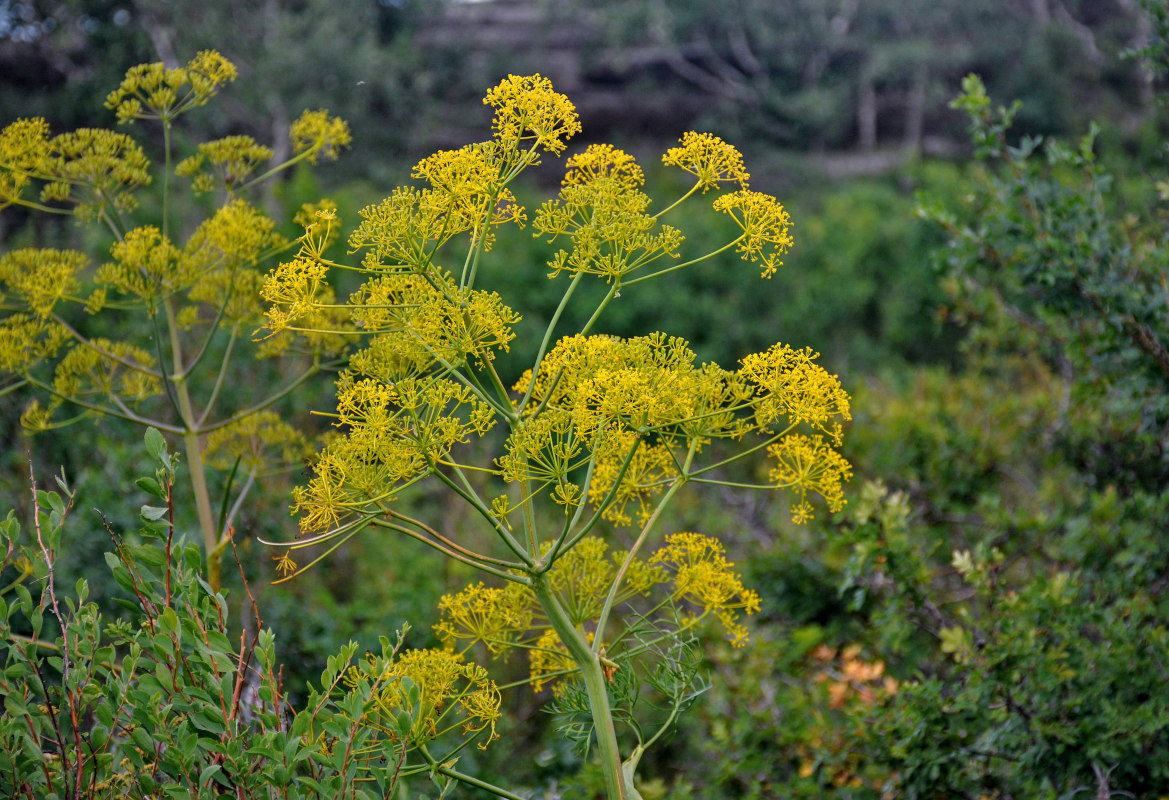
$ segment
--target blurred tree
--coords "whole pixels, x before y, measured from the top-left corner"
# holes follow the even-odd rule
[[[107,125],[111,115],[101,107],[107,91],[134,62],[160,61],[172,68],[204,49],[217,49],[240,67],[242,91],[213,115],[202,115],[185,123],[200,126],[199,136],[246,134],[274,143],[276,164],[291,152],[287,132],[293,110],[325,107],[353,121],[355,138],[377,159],[354,159],[335,174],[338,179],[368,176],[377,179],[398,160],[385,155],[400,150],[407,121],[416,114],[419,95],[410,85],[417,61],[409,43],[411,30],[443,5],[395,0],[266,0],[260,3],[229,2],[207,3],[183,0],[162,3],[133,0],[0,0],[0,121],[34,115],[45,116],[53,126]]]
[[[956,118],[935,112],[963,74],[974,68],[986,75],[991,86],[1019,92],[1014,72],[1026,71],[1031,88],[1027,102],[1046,96],[1043,108],[1063,103],[1066,110],[1055,119],[1082,121],[1072,97],[1082,100],[1083,80],[1098,81],[1107,55],[1133,43],[1140,16],[1131,0],[1075,4],[1052,0],[989,0],[979,3],[921,0],[884,0],[880,2],[793,0],[779,3],[760,0],[625,3],[608,1],[582,8],[558,3],[559,14],[585,18],[607,46],[590,69],[625,78],[657,70],[655,84],[681,86],[700,95],[710,118],[717,118],[725,128],[732,119],[744,135],[799,148],[856,148],[866,153],[881,145],[947,150],[947,142],[928,139],[930,133],[957,134]],[[1140,82],[1132,69],[1121,67],[1112,76],[1125,71],[1130,84]]]
[[[149,42],[131,23],[131,14],[119,0],[0,0],[0,121],[7,123],[18,117],[42,116],[56,128],[72,128],[109,119],[102,105],[109,87],[117,84],[127,67],[149,56]]]

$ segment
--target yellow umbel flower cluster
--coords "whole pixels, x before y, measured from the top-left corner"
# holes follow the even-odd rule
[[[47,154],[49,127],[46,120],[39,119],[20,119],[0,130],[0,209],[15,202],[30,183],[33,175],[43,174],[42,163]]]
[[[136,296],[149,300],[168,296],[190,284],[190,275],[183,274],[179,258],[179,250],[156,226],[144,226],[127,232],[122,240],[111,245],[111,254],[114,260],[103,265],[97,272],[96,281],[100,284],[106,284],[122,293]]]
[[[781,257],[792,247],[793,239],[790,234],[791,220],[786,210],[771,196],[745,189],[717,198],[713,209],[729,214],[744,232],[735,246],[743,259],[751,262],[762,261],[762,276],[766,278],[774,274],[783,263]]]
[[[451,448],[475,435],[481,436],[495,424],[487,406],[468,388],[448,379],[420,377],[397,380],[391,385],[373,378],[359,378],[348,372],[339,380],[337,423],[350,429],[346,435],[333,438],[316,459],[313,478],[307,485],[294,490],[295,511],[299,512],[301,529],[306,532],[329,528],[356,509],[371,505],[382,510],[402,487],[432,472],[447,458]]]
[[[508,455],[498,462],[507,480],[529,479],[572,489],[560,495],[577,499],[583,488],[570,479],[571,471],[592,458],[594,465],[589,495],[595,505],[605,503],[604,517],[621,525],[633,521],[627,509],[631,503],[638,509],[637,519],[644,523],[653,500],[676,474],[681,455],[673,451],[678,445],[698,446],[712,438],[737,439],[753,431],[764,433],[807,425],[841,443],[843,421],[850,420],[849,399],[836,377],[815,362],[817,354],[780,345],[744,358],[737,374],[710,364],[698,366],[685,341],[657,334],[625,340],[606,336],[573,336],[560,341],[545,357],[535,378],[527,371],[514,388],[520,392],[531,389],[532,406],[553,417],[538,425],[525,420],[508,441]],[[825,459],[825,476],[846,477],[848,462],[825,446],[816,451]],[[833,495],[824,484],[821,495]]]
[[[370,696],[362,711],[361,723],[380,732],[392,741],[404,743],[408,748],[423,746],[446,734],[457,730],[468,739],[480,738],[479,747],[484,750],[496,737],[495,725],[500,715],[500,697],[498,689],[482,667],[464,662],[460,655],[444,650],[421,649],[406,651],[395,657],[370,655],[365,662],[349,668],[342,681],[352,689],[365,682],[370,688]]]
[[[106,97],[106,107],[115,110],[119,122],[130,122],[137,119],[151,119],[170,120],[187,110],[204,105],[217,94],[220,87],[236,78],[238,73],[234,65],[216,51],[201,51],[184,67],[168,69],[160,62],[140,65],[129,69],[120,86]]]
[[[261,303],[260,290],[265,278],[257,267],[273,253],[287,247],[287,240],[275,230],[275,222],[251,205],[240,199],[235,199],[220,208],[191,234],[181,254],[182,271],[190,280],[189,299],[205,314],[214,309],[219,316],[222,324],[255,320],[262,315],[264,307]]]
[[[192,186],[196,194],[202,194],[217,188],[229,193],[246,180],[262,164],[274,157],[273,148],[258,144],[251,136],[237,135],[203,143],[198,146],[198,153],[179,162],[175,169],[176,175],[192,178]],[[202,170],[206,163],[210,171]]]
[[[327,160],[335,160],[342,149],[351,143],[351,135],[347,123],[340,118],[331,116],[325,109],[305,110],[298,119],[293,122],[289,131],[294,153],[306,155],[310,163],[316,164],[321,157]]]
[[[572,156],[566,161],[566,172],[563,182],[563,186],[581,186],[594,185],[611,180],[620,186],[630,190],[636,190],[644,184],[644,173],[633,157],[619,149],[607,144],[591,144],[584,151]]]
[[[791,425],[806,424],[826,434],[838,445],[842,442],[842,422],[851,420],[850,400],[837,378],[814,361],[819,356],[809,348],[795,349],[783,344],[776,344],[763,353],[752,354],[743,358],[740,374],[755,391],[751,403],[757,423],[765,428],[785,419]]]
[[[681,139],[681,146],[669,149],[662,159],[664,165],[676,166],[695,176],[703,193],[712,188],[718,188],[720,183],[737,183],[741,189],[747,189],[750,176],[744,166],[742,157],[738,150],[715,135],[707,133],[687,132]]]
[[[483,643],[492,654],[499,655],[519,641],[520,635],[531,627],[534,613],[530,594],[525,587],[511,582],[502,587],[488,587],[480,581],[455,594],[444,594],[439,600],[438,609],[443,619],[433,627],[440,638],[450,646],[462,642]]]
[[[761,601],[758,593],[744,587],[738,575],[732,571],[733,563],[726,560],[724,546],[715,538],[691,532],[666,535],[666,545],[654,553],[649,560],[651,565],[660,565],[673,575],[673,598],[694,605],[702,610],[702,615],[713,614],[722,622],[734,646],[742,646],[747,642],[748,632],[739,619],[739,612],[750,615],[759,611]]]
[[[770,480],[779,486],[790,487],[799,492],[800,501],[792,506],[792,520],[798,524],[805,522],[811,517],[812,508],[806,497],[809,491],[820,494],[826,501],[831,512],[840,512],[844,506],[842,483],[850,479],[852,474],[851,465],[825,442],[823,437],[793,434],[768,447],[769,454],[775,458],[777,463],[770,471]]]
[[[205,454],[209,461],[218,468],[229,469],[238,459],[241,466],[249,472],[267,468],[299,465],[312,454],[312,448],[304,435],[273,412],[264,411],[248,415],[234,423],[220,428],[209,434]]]
[[[58,301],[77,292],[80,288],[79,273],[90,262],[82,252],[26,248],[10,252],[0,258],[0,289],[5,289],[17,297],[38,317],[49,316]],[[0,302],[5,300],[4,294],[0,294]]]
[[[513,222],[522,224],[525,219],[524,209],[517,202],[511,190],[501,186],[511,153],[499,142],[492,141],[470,145],[454,150],[440,151],[416,164],[412,173],[413,178],[426,180],[431,187],[432,196],[421,195],[421,200],[440,203],[436,210],[443,218],[445,227],[452,234],[470,230],[472,243],[483,241],[484,252],[490,250],[493,239],[490,233],[491,227]]]
[[[154,358],[142,348],[122,342],[112,342],[101,337],[78,345],[68,350],[57,366],[53,381],[54,405],[59,405],[66,398],[106,397],[116,395],[130,402],[138,402],[162,393],[162,382],[157,373],[153,372]]]
[[[619,604],[648,596],[657,611],[669,606],[671,612],[658,615],[653,627],[659,636],[673,625],[689,630],[711,616],[720,621],[733,645],[742,646],[749,636],[740,615],[757,613],[761,602],[756,592],[745,588],[718,540],[698,533],[677,533],[666,537],[666,544],[647,559],[631,558],[623,551],[610,552],[608,544],[599,537],[586,537],[556,560],[549,572],[549,584],[571,620],[591,640],[620,568],[624,567],[623,582],[612,599]],[[466,648],[482,643],[493,656],[504,656],[516,649],[528,651],[530,679],[537,692],[545,685],[562,686],[562,679],[577,668],[529,587],[510,582],[503,588],[492,588],[478,582],[455,594],[444,595],[438,604],[442,619],[433,628],[448,645]],[[645,650],[640,640],[629,627],[605,645],[608,659],[634,657]]]
[[[560,153],[565,149],[567,140],[580,131],[581,127],[574,106],[565,95],[555,92],[550,81],[537,74],[530,76],[510,76],[488,92],[483,102],[495,109],[493,128],[496,138],[509,149],[533,148],[539,147],[551,153]]]
[[[572,239],[572,249],[559,251],[549,263],[552,278],[565,271],[575,275],[581,273],[598,275],[610,282],[618,281],[665,258],[676,258],[684,238],[678,229],[658,223],[657,218],[649,214],[650,198],[637,188],[644,182],[642,170],[628,154],[606,145],[595,145],[568,161],[568,168],[558,198],[544,203],[533,221],[533,228],[552,243],[562,236]]]
[[[0,370],[14,373],[34,368],[45,359],[52,358],[69,338],[69,333],[63,325],[39,315],[13,314],[0,321]]]
[[[133,191],[150,183],[149,162],[139,145],[127,135],[103,129],[80,129],[50,138],[48,125],[41,119],[20,119],[0,131],[0,209],[15,203],[40,208],[40,203],[64,203],[74,206],[76,213],[84,220],[95,219],[110,211],[128,212],[137,206]],[[39,202],[24,198],[24,191],[35,181],[42,183]]]

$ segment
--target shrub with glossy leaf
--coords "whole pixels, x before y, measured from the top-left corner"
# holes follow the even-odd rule
[[[72,496],[38,491],[34,519],[24,528],[11,512],[0,528],[9,550],[2,569],[8,588],[0,598],[3,669],[0,678],[6,713],[0,718],[0,796],[19,798],[280,798],[386,797],[399,780],[404,738],[369,723],[366,716],[385,705],[375,686],[394,682],[391,669],[376,673],[375,680],[346,680],[358,646],[350,644],[333,657],[305,711],[294,716],[284,697],[272,631],[234,635],[228,626],[226,601],[200,577],[201,554],[195,545],[176,542],[170,523],[174,459],[153,429],[147,443],[161,468],[137,483],[164,503],[142,508],[139,535],[122,538],[107,528],[116,548],[106,557],[116,582],[136,599],[130,618],[107,620],[88,599],[85,581],[78,582],[75,596],[66,597],[56,584],[53,563]],[[380,665],[394,661],[401,639],[396,646],[384,639]]]

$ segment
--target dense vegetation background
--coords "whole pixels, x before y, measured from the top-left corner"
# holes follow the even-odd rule
[[[0,0],[0,124],[39,114],[57,130],[114,123],[103,99],[131,64],[180,61],[213,46],[242,70],[223,103],[183,119],[182,137],[247,133],[288,155],[288,124],[302,108],[326,108],[350,121],[354,144],[338,163],[291,175],[264,199],[278,220],[324,193],[338,200],[343,221],[408,177],[411,165],[434,149],[483,138],[482,91],[508,73],[544,73],[578,105],[583,141],[609,141],[641,156],[646,167],[686,129],[710,130],[742,148],[755,185],[780,197],[794,217],[796,242],[784,268],[762,291],[754,276],[705,265],[658,292],[615,305],[608,331],[629,336],[661,329],[688,338],[701,357],[725,364],[777,340],[817,349],[855,398],[847,453],[857,468],[845,513],[800,529],[788,524],[785,503],[726,489],[713,504],[675,509],[674,526],[722,532],[763,603],[748,648],[723,652],[711,686],[645,774],[644,797],[1161,797],[1169,795],[1169,542],[1169,360],[1163,76],[1166,11],[1129,0],[787,0],[599,2],[144,2]],[[369,647],[408,620],[425,641],[438,595],[467,575],[408,544],[365,536],[303,580],[278,589],[262,538],[287,538],[294,524],[285,513],[290,476],[272,481],[240,516],[241,554],[293,696],[319,677],[326,656],[351,637]],[[0,397],[0,507],[28,514],[28,455],[41,476],[66,470],[86,509],[96,506],[127,530],[143,500],[130,489],[144,462],[139,434],[107,420],[26,439],[18,424],[25,397]],[[475,758],[480,769],[547,797],[590,796],[596,785],[576,753],[537,735]],[[518,350],[530,349],[557,302],[529,235],[501,235],[494,286],[523,304]],[[88,578],[94,599],[113,612],[119,591],[100,562],[109,542],[93,519],[74,515],[58,568]],[[79,231],[9,208],[0,213],[2,248],[76,240]],[[470,524],[429,495],[411,501],[451,531]],[[531,694],[507,700],[517,728],[543,718]],[[332,388],[325,381],[297,407],[325,408]],[[560,170],[550,164],[536,180],[555,186]],[[1021,100],[1012,125],[995,109]],[[305,430],[323,432],[326,422],[304,414]]]

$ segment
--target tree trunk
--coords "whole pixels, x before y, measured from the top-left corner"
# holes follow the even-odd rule
[[[907,151],[916,153],[921,151],[923,133],[928,72],[926,64],[919,64],[914,72],[912,84],[907,99],[904,138],[904,147]]]
[[[857,118],[859,147],[862,152],[870,153],[875,149],[877,136],[877,109],[875,89],[871,79],[864,78],[861,84],[858,99]]]

